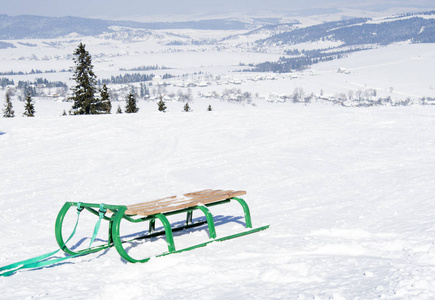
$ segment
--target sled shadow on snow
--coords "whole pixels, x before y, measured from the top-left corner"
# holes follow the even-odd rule
[[[176,230],[185,225],[185,221],[180,221],[172,223],[173,236],[175,237],[183,235],[187,232],[192,233],[201,231],[206,230],[208,231],[208,226],[206,222],[206,218],[204,217],[193,218],[193,223],[204,223],[196,227],[189,228],[181,230]],[[245,226],[244,218],[241,216],[228,216],[218,215],[214,217],[214,223],[217,230],[221,225],[231,223],[237,223],[243,226]],[[123,239],[127,238],[129,239],[133,239],[137,238],[139,240],[143,238],[147,238],[146,236],[149,231],[145,230],[140,232],[128,235],[122,236]],[[164,231],[164,227],[162,226],[160,227],[156,227],[155,232]],[[163,238],[161,237],[152,237],[154,238],[149,238],[151,241]]]
[[[205,223],[199,226],[181,230],[176,229],[185,225],[185,221],[180,221],[172,223],[173,237],[175,238],[184,234],[187,232],[192,233],[201,231],[206,230],[208,231],[208,227],[205,217],[199,217],[193,219],[193,223],[198,223],[202,222]],[[227,216],[219,215],[214,217],[214,223],[217,230],[219,226],[230,223],[237,223],[243,226],[245,226],[244,218],[240,216]],[[127,235],[124,235],[120,238],[123,240],[139,240],[146,239],[150,241],[156,241],[160,239],[165,238],[165,235],[154,237],[148,237],[148,230],[144,230],[139,232]],[[72,251],[78,250],[81,246],[89,242],[91,238],[89,237],[84,237],[75,244],[69,247]],[[93,242],[100,242],[104,244],[108,242],[107,239],[102,239],[96,238]],[[156,227],[154,232],[160,232],[164,231],[164,226]]]
[[[121,238],[123,241],[128,240],[129,245],[125,247],[126,252],[137,246],[143,246],[144,240],[148,242],[155,242],[162,239],[166,239],[165,235],[163,234],[159,236],[149,236],[148,230],[144,230],[139,232],[127,235],[123,235]],[[193,218],[193,223],[204,223],[198,226],[180,230],[177,230],[185,225],[185,221],[180,221],[172,223],[173,236],[175,240],[177,236],[180,236],[187,233],[193,233],[201,231],[208,231],[208,226],[204,217]],[[218,215],[214,217],[214,223],[217,230],[219,229],[219,226],[230,223],[236,223],[245,226],[244,217],[240,216],[228,216]],[[75,244],[70,247],[69,248],[73,251],[77,250],[90,241],[90,237],[86,237],[81,239]],[[106,239],[102,239],[96,238],[94,242],[104,244],[108,242]],[[106,254],[111,248],[107,248],[99,254],[97,258]],[[164,226],[156,227],[155,232],[164,232]],[[128,264],[128,262],[121,258],[122,263]],[[59,265],[70,263],[73,262],[66,262],[64,263],[60,263]]]
[[[121,237],[124,239],[129,239],[129,245],[124,248],[127,253],[132,249],[139,247],[144,246],[144,240],[151,243],[160,240],[166,240],[165,235],[155,236],[150,237],[147,230],[133,234]],[[172,223],[173,236],[176,241],[177,236],[181,236],[187,233],[193,233],[203,231],[208,231],[208,225],[205,217],[193,218],[193,223],[197,223],[202,224],[197,226],[185,229],[180,229],[185,225],[185,221],[181,221]],[[214,223],[217,231],[219,230],[219,226],[224,224],[233,223],[237,223],[245,227],[244,217],[238,216],[237,217],[231,216],[227,216],[219,215],[214,217]],[[155,232],[164,232],[164,226],[160,227],[156,227]],[[128,262],[121,258],[120,259],[124,264],[128,264]]]

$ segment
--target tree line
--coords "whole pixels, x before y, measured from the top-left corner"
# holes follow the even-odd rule
[[[92,59],[84,44],[80,43],[73,53],[73,60],[75,64],[73,68],[73,74],[72,78],[76,84],[70,88],[72,95],[68,99],[74,102],[68,114],[75,115],[102,114],[110,114],[112,106],[108,89],[105,82],[99,92],[99,96],[96,96],[97,92],[97,77],[93,70]],[[32,97],[36,94],[32,85],[28,82],[23,82],[19,81],[19,88],[23,89],[26,97],[24,116],[33,117],[35,114],[35,109]],[[137,106],[136,95],[133,88],[126,97],[125,113],[135,113],[140,110]],[[6,95],[5,106],[3,110],[3,117],[8,118],[14,117],[15,115],[9,93],[7,91]],[[167,107],[162,97],[160,97],[160,101],[157,103],[159,111],[166,112]],[[144,85],[141,85],[141,94],[149,93]],[[41,80],[35,82],[35,84],[44,84],[49,85],[49,82]],[[191,111],[187,102],[184,108],[185,112]],[[122,113],[122,109],[119,105],[116,113]],[[12,83],[8,80],[3,80],[2,83],[8,84]],[[145,79],[151,80],[154,75],[143,75],[150,76]],[[210,105],[207,110],[212,110]],[[62,115],[67,115],[66,111]],[[167,79],[170,75],[166,74]],[[65,85],[62,82],[62,87]]]
[[[133,89],[126,97],[126,104],[124,112],[127,113],[136,113],[140,110],[137,106],[136,97]],[[23,116],[30,117],[35,117],[35,106],[32,97],[29,92],[26,97],[24,108]],[[3,111],[3,118],[11,118],[15,117],[15,111],[13,107],[9,93],[6,93],[5,103]],[[109,96],[106,85],[101,90],[100,95],[101,99],[107,99],[106,105],[107,111],[102,113],[110,113],[111,108],[111,104],[109,98]],[[161,96],[160,99],[157,103],[158,111],[162,112],[166,112],[167,108],[166,103]],[[185,112],[191,112],[192,110],[188,103],[185,103],[183,110]],[[119,104],[116,113],[119,114],[123,113],[122,109]],[[209,105],[206,111],[211,111],[213,110],[211,105]],[[67,115],[65,109],[62,115]]]

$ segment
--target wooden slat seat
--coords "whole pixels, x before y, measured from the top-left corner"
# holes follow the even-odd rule
[[[160,199],[153,201],[135,204],[127,206],[126,215],[136,215],[147,216],[175,211],[200,205],[205,205],[240,196],[245,195],[247,191],[219,190],[214,190],[209,189],[191,193],[187,193],[181,196],[173,196]]]

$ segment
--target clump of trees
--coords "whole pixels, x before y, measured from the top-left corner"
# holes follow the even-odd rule
[[[0,87],[3,88],[4,88],[9,85],[14,85],[14,81],[13,80],[9,80],[9,78],[3,77],[1,78],[0,79]]]
[[[9,93],[6,93],[5,103],[3,111],[3,117],[6,118],[11,118],[15,117],[15,114]],[[30,95],[31,94],[27,94],[24,109],[23,116],[30,117],[34,117],[35,113],[35,109],[33,101]]]
[[[134,83],[138,82],[151,81],[155,75],[153,74],[145,74],[137,73],[129,74],[131,73],[127,73],[123,75],[113,76],[109,79],[98,80],[98,84],[110,83],[115,84],[123,84]],[[166,79],[174,77],[174,76],[168,73],[167,73],[162,76],[162,79]]]

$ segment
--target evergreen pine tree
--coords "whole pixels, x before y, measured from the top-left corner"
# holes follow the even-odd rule
[[[118,114],[122,114],[122,110],[119,104],[116,112]]]
[[[3,111],[4,112],[3,117],[6,118],[13,118],[15,116],[14,113],[13,107],[10,98],[9,94],[8,93],[6,94],[5,107]]]
[[[158,103],[157,102],[158,106],[158,110],[162,112],[166,112],[167,107],[166,106],[162,96],[160,96],[160,99]]]
[[[112,106],[111,103],[110,98],[106,84],[105,83],[100,91],[100,98],[98,102],[97,103],[97,112],[101,114],[110,114]]]
[[[67,116],[66,110],[63,110],[62,116]]]
[[[96,101],[94,95],[96,91],[96,76],[93,71],[93,67],[91,57],[88,51],[86,51],[84,44],[80,43],[74,53],[74,59],[75,66],[73,69],[73,75],[72,79],[77,83],[71,89],[73,96],[69,98],[74,101],[72,108],[73,114],[90,114],[97,113],[95,103]]]
[[[30,95],[30,93],[27,93],[26,99],[25,110],[23,114],[25,116],[30,117],[34,117],[35,111],[34,105],[32,99]]]
[[[212,109],[211,105],[209,105],[207,111],[212,111]]]
[[[190,107],[188,103],[187,102],[184,106],[184,112],[190,112],[191,111]]]
[[[136,105],[136,100],[135,95],[133,91],[131,91],[127,96],[126,100],[126,104],[125,111],[127,113],[135,113],[139,110]]]

